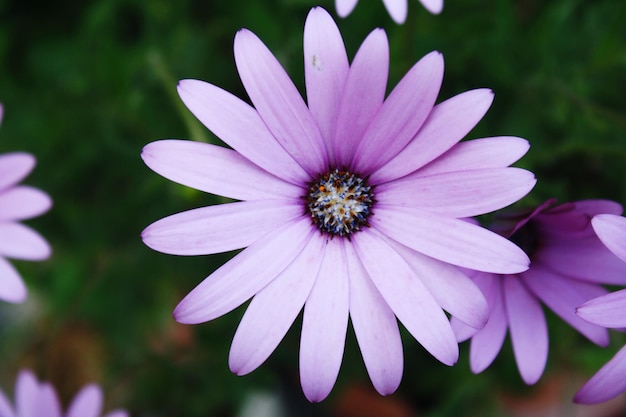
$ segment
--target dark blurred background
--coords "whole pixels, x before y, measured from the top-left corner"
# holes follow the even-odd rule
[[[572,395],[625,341],[616,334],[609,349],[598,348],[548,312],[551,338],[549,362],[543,378],[535,387],[526,387],[518,376],[508,339],[500,356],[488,370],[477,376],[469,371],[467,346],[463,344],[459,364],[449,369],[432,358],[409,336],[404,337],[405,375],[398,393],[382,398],[372,390],[351,328],[338,383],[329,398],[321,404],[308,404],[300,391],[297,366],[300,320],[262,368],[243,378],[230,374],[227,363],[229,345],[245,306],[209,323],[195,326],[178,325],[170,315],[178,300],[233,254],[199,257],[177,257],[153,252],[142,244],[139,232],[151,222],[173,213],[217,202],[216,198],[170,182],[149,170],[139,158],[143,145],[165,137],[218,141],[182,107],[175,90],[178,78],[204,79],[247,99],[235,69],[232,50],[233,34],[243,26],[253,31],[270,47],[303,92],[302,30],[309,8],[319,4],[336,16],[333,1],[285,0],[214,1],[210,0],[88,0],[84,1],[0,0],[0,99],[6,110],[0,133],[0,152],[24,150],[37,156],[38,166],[25,182],[49,192],[55,205],[49,213],[27,222],[46,237],[54,249],[50,260],[38,263],[14,262],[26,281],[31,296],[23,305],[0,304],[0,388],[11,396],[18,369],[26,367],[54,383],[65,405],[84,383],[98,381],[105,388],[107,408],[125,407],[138,417],[228,417],[593,416],[604,417],[624,415],[624,397],[599,407],[573,406]],[[540,182],[522,204],[536,204],[552,196],[564,201],[588,198],[609,198],[626,204],[626,3],[622,0],[446,0],[441,16],[430,15],[417,0],[409,0],[408,22],[400,27],[390,19],[380,0],[361,0],[352,15],[338,21],[350,57],[371,29],[384,27],[391,43],[390,89],[421,56],[434,49],[443,52],[447,64],[440,101],[471,88],[490,87],[496,96],[492,109],[468,138],[503,135],[522,136],[531,142],[531,151],[517,165],[533,170]]]

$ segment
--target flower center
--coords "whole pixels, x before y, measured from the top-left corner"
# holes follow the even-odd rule
[[[367,219],[371,213],[371,209],[374,202],[372,188],[364,179],[347,171],[336,169],[319,176],[317,180],[310,183],[309,192],[306,197],[307,209],[313,221],[322,231],[332,235],[345,236],[349,237],[353,233],[360,230],[362,225],[368,226]]]

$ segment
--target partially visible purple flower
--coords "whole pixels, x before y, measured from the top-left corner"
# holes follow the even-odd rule
[[[626,346],[625,346],[608,362],[575,394],[574,401],[583,404],[593,404],[606,401],[626,391]],[[594,299],[587,302],[577,309],[577,314],[582,318],[596,325],[611,328],[626,328],[626,290],[620,290]],[[599,214],[592,219],[592,225],[599,238],[606,246],[610,250],[623,261],[626,262],[626,218],[613,214]]]
[[[408,0],[383,0],[384,5],[392,18],[396,23],[401,24],[405,22],[407,16],[408,4]],[[352,12],[358,1],[359,0],[336,0],[336,4],[337,14],[341,17],[347,17]],[[443,0],[420,0],[423,6],[432,14],[440,14],[443,8]]]
[[[95,384],[90,384],[83,387],[71,402],[66,412],[62,412],[61,405],[53,386],[46,382],[39,382],[31,371],[23,370],[17,376],[15,391],[15,403],[13,407],[5,395],[0,389],[0,417],[101,417],[103,405],[103,394],[101,388]],[[128,413],[123,410],[116,410],[108,413],[103,417],[129,417]]]
[[[27,290],[18,272],[5,258],[36,261],[48,258],[50,254],[50,248],[47,242],[34,230],[18,222],[38,216],[51,208],[51,201],[48,195],[39,190],[29,186],[16,185],[31,172],[35,165],[35,159],[32,155],[21,152],[14,152],[0,155],[0,300],[16,303],[23,302],[27,296]],[[3,115],[3,109],[0,104],[0,123]]]
[[[623,208],[615,202],[599,200],[587,200],[555,206],[555,200],[550,200],[533,210],[500,217],[491,228],[521,245],[531,259],[530,269],[522,273],[502,275],[475,271],[472,277],[481,289],[489,305],[489,319],[483,330],[477,331],[453,318],[452,322],[459,342],[471,337],[470,352],[470,367],[475,374],[481,372],[491,364],[500,350],[508,328],[510,332],[516,362],[523,380],[528,384],[536,383],[544,371],[548,355],[548,330],[541,303],[546,305],[571,326],[599,346],[607,346],[609,342],[608,330],[579,318],[575,313],[576,308],[586,301],[608,293],[600,284],[626,284],[626,265],[605,247],[595,234],[590,221],[593,216],[601,213],[620,214]]]

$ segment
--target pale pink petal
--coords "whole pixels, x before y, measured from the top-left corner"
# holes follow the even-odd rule
[[[230,370],[238,375],[244,375],[254,370],[263,363],[276,348],[301,310],[312,288],[318,273],[324,255],[325,239],[314,236],[302,251],[290,265],[272,281],[255,295],[248,307],[238,327],[232,342],[229,357]]]
[[[517,201],[524,196],[532,189],[536,182],[534,174],[528,171],[517,168],[495,168],[453,172],[423,177],[408,176],[376,187],[376,199],[382,204],[414,208],[431,212],[442,216],[457,217],[470,217],[484,214],[500,209]]]
[[[302,203],[297,201],[291,202],[283,200],[256,200],[216,205],[190,210],[161,219],[147,227],[142,233],[143,242],[152,249],[165,253],[179,255],[202,255],[218,253],[246,247],[274,229],[302,215],[303,210]]]
[[[364,41],[357,52],[349,70],[343,92],[343,96],[339,106],[339,112],[337,116],[337,128],[335,132],[335,162],[336,166],[349,166],[358,145],[372,120],[382,105],[385,96],[389,65],[389,47],[386,33],[381,29],[375,29]]]
[[[461,343],[469,339],[476,334],[480,330],[470,326],[453,316],[450,319],[450,324],[453,331],[455,335],[457,342]]]
[[[318,402],[326,398],[335,384],[339,371],[343,355],[349,314],[349,286],[345,252],[343,247],[345,241],[341,239],[328,240],[321,267],[318,276],[306,302],[304,309],[299,358],[300,368],[300,378],[303,391],[309,401]]]
[[[34,167],[36,162],[35,158],[30,154],[22,152],[13,152],[0,155],[0,191],[18,183],[30,173]]]
[[[17,271],[8,261],[1,257],[0,258],[0,300],[1,300],[13,303],[20,303],[26,300],[27,296],[27,289],[22,279]]]
[[[337,26],[330,15],[322,7],[315,7],[310,11],[305,24],[304,33],[304,63],[306,87],[308,106],[318,125],[326,146],[329,161],[334,161],[334,136],[339,105],[342,95],[343,88],[349,69],[349,64],[342,37]]]
[[[397,322],[395,315],[374,285],[362,265],[352,245],[347,243],[345,247],[349,278],[350,314],[352,323],[362,356],[370,378],[376,390],[383,395],[391,394],[397,389],[401,381],[403,370],[403,349]]]
[[[62,411],[60,402],[53,386],[49,383],[42,383],[39,388],[38,398],[36,402],[36,407],[37,411],[35,411],[34,416],[39,417],[61,417]]]
[[[282,146],[311,176],[315,176],[327,168],[328,162],[321,134],[313,117],[297,89],[280,64],[259,38],[255,34],[243,28],[235,35],[234,48],[236,65],[243,84],[250,98],[259,114],[273,135]]]
[[[4,108],[2,104],[0,104],[0,124],[1,124],[3,119],[4,113]]]
[[[127,411],[123,410],[115,410],[106,414],[104,417],[130,417],[130,415]]]
[[[216,86],[202,81],[189,79],[180,81],[178,87],[178,92],[182,100],[188,108],[205,126],[242,156],[254,164],[286,181],[298,184],[306,180],[309,176],[303,169],[283,148],[269,130],[255,109],[245,102],[232,94]]]
[[[401,24],[405,22],[407,15],[407,11],[408,7],[407,0],[382,0],[388,12],[392,18],[396,23]]]
[[[626,290],[621,290],[598,297],[588,301],[576,309],[576,314],[585,320],[596,325],[611,328],[626,328]]]
[[[423,5],[427,10],[433,14],[438,15],[436,14],[442,13],[441,12],[443,8],[443,0],[420,0]]]
[[[263,239],[254,243],[210,275],[195,288],[179,303],[174,312],[174,316],[179,323],[190,324],[195,324],[211,320],[224,314],[237,307],[250,298],[274,279],[291,263],[302,250],[314,232],[308,220],[295,220],[269,234]]]
[[[605,348],[609,343],[609,335],[607,329],[592,324],[578,317],[575,312],[577,307],[589,300],[607,293],[605,289],[598,285],[567,278],[543,268],[537,263],[533,263],[533,267],[519,276],[531,291],[545,304],[565,321],[593,342]],[[623,319],[623,327],[626,327],[626,320]]]
[[[626,262],[626,218],[624,217],[612,214],[598,214],[591,219],[592,227],[602,242],[618,257],[623,261]]]
[[[335,2],[338,15],[343,18],[348,16],[352,11],[356,5],[358,1],[359,0],[336,0]]]
[[[422,346],[437,359],[447,365],[453,365],[458,359],[458,344],[445,314],[428,290],[401,256],[370,229],[368,229],[354,236],[353,240],[356,251],[365,269],[379,291],[400,321]],[[393,271],[393,279],[390,279],[390,271]]]
[[[580,404],[594,404],[604,402],[621,394],[626,391],[626,378],[623,376],[626,375],[626,345],[590,379],[575,395],[573,401]]]
[[[17,416],[22,417],[42,417],[37,414],[37,405],[40,400],[40,388],[35,376],[31,371],[23,370],[18,375],[15,388],[15,402]]]
[[[460,219],[453,219],[416,209],[410,208],[384,206],[380,205],[376,207],[374,215],[369,218],[372,225],[393,239],[417,251],[434,258],[455,265],[486,272],[505,273],[512,273],[521,272],[527,269],[530,261],[525,253],[510,241],[490,231]]]
[[[432,110],[443,80],[444,65],[443,56],[438,52],[431,52],[415,64],[397,85],[387,98],[367,129],[362,139],[357,146],[351,167],[354,172],[372,172],[389,161],[401,151],[414,136]]]
[[[89,384],[81,389],[76,395],[69,406],[67,412],[66,417],[100,417],[103,405],[103,394],[101,388],[95,384]]]
[[[468,91],[453,97],[435,106],[427,119],[413,140],[392,160],[370,176],[370,184],[378,184],[402,177],[420,168],[440,156],[463,138],[478,122],[484,115],[493,101],[493,93],[488,88]]]
[[[5,222],[0,224],[0,236],[3,236],[0,240],[0,256],[17,259],[35,261],[47,259],[50,255],[51,251],[50,247],[46,241],[36,232],[32,229],[19,223],[9,223]]]
[[[50,208],[52,203],[50,197],[40,190],[27,186],[17,186],[0,193],[0,221],[13,220],[23,220],[35,217],[45,212]]]
[[[537,382],[543,373],[548,358],[548,332],[545,316],[538,301],[521,282],[519,277],[507,275],[503,277],[505,302],[514,354],[522,379],[529,385]]]
[[[0,389],[0,417],[16,417],[13,411],[13,410],[12,406],[10,402],[3,392]],[[0,107],[0,115],[1,113],[1,105]]]
[[[162,140],[145,145],[141,155],[146,165],[159,174],[175,182],[203,191],[235,199],[246,200],[297,197],[302,194],[302,188],[284,181],[268,173],[252,163],[233,150],[200,142],[180,140]]]

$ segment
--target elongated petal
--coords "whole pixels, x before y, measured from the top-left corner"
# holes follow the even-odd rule
[[[328,162],[326,157],[323,139],[315,121],[304,101],[298,91],[281,65],[258,37],[246,29],[242,29],[236,35],[234,45],[235,59],[238,71],[243,84],[259,114],[273,135],[282,146],[311,176],[315,176],[327,168]]]
[[[626,391],[626,378],[623,377],[626,373],[626,346],[619,350],[617,354],[598,371],[574,396],[574,402],[581,404],[594,404],[604,402],[621,394]]]
[[[309,401],[316,402],[320,401],[327,397],[335,383],[338,375],[343,355],[347,328],[349,309],[349,285],[343,239],[334,239],[328,241],[319,273],[312,290],[305,304],[303,319],[299,358],[300,362],[300,378],[303,391]]]
[[[595,298],[586,302],[576,309],[576,314],[585,320],[596,325],[611,328],[622,328],[626,327],[626,290],[621,290]]]
[[[594,230],[602,242],[618,257],[623,261],[626,262],[626,218],[624,217],[611,214],[600,214],[593,217],[591,221]]]
[[[414,136],[432,110],[443,80],[444,64],[443,57],[440,53],[435,51],[425,56],[413,66],[398,84],[387,98],[367,129],[362,139],[358,144],[351,167],[354,172],[370,173],[386,163],[401,151]]]
[[[31,371],[21,371],[18,375],[15,390],[16,414],[20,417],[41,417],[37,415],[37,404],[40,399],[39,397],[40,389],[39,384],[34,375]]]
[[[226,313],[237,307],[250,298],[274,279],[291,263],[302,250],[311,237],[313,231],[308,221],[302,220],[295,220],[272,232],[260,241],[255,242],[217,270],[198,285],[179,303],[174,312],[174,316],[180,323],[193,324],[209,321]]]
[[[408,4],[407,0],[382,0],[388,12],[392,18],[396,23],[401,24],[405,22],[406,20],[408,8]]]
[[[314,236],[297,257],[283,272],[255,295],[247,309],[238,327],[232,342],[229,357],[230,370],[238,375],[244,375],[254,370],[263,363],[276,348],[301,310],[313,286],[324,255],[325,239]]]
[[[605,289],[596,284],[565,278],[546,269],[533,262],[533,267],[521,274],[521,278],[530,290],[545,304],[564,320],[582,334],[598,345],[605,347],[609,345],[609,335],[607,329],[592,324],[578,317],[575,312],[577,307],[589,300],[607,293]],[[622,312],[623,327],[626,327],[626,315]]]
[[[31,154],[20,152],[13,152],[0,155],[0,191],[18,183],[30,173],[34,167],[36,162],[35,158]]]
[[[397,322],[395,315],[374,285],[361,263],[351,244],[346,244],[345,248],[349,277],[350,313],[351,319],[360,350],[370,378],[376,390],[383,395],[391,394],[397,389],[401,381],[403,370],[403,349]]]
[[[66,417],[100,417],[103,404],[103,396],[101,388],[94,384],[89,384],[81,389],[76,395],[69,406]]]
[[[376,188],[376,198],[382,204],[414,208],[431,212],[443,216],[458,217],[471,217],[491,212],[509,205],[517,201],[528,193],[534,186],[537,181],[531,172],[517,168],[495,168],[453,172],[424,177],[418,177],[410,176],[381,185]]]
[[[378,184],[402,177],[420,168],[440,156],[463,138],[478,122],[484,115],[493,101],[493,94],[491,90],[485,89],[478,89],[469,91],[453,97],[435,106],[427,119],[415,137],[397,156],[371,175],[370,184]]]
[[[34,413],[33,417],[39,417],[43,416],[48,417],[61,417],[62,411],[60,402],[53,386],[49,383],[42,383],[39,388],[39,393],[36,402],[36,410]]]
[[[142,233],[142,238],[145,244],[151,248],[160,252],[178,255],[201,255],[218,253],[246,247],[274,229],[302,215],[303,210],[301,202],[290,202],[283,200],[261,200],[239,202],[210,206],[187,211],[164,218],[148,226]]]
[[[302,193],[301,188],[280,179],[261,169],[233,150],[205,143],[181,140],[162,140],[145,145],[141,155],[146,165],[159,174],[175,182],[203,191],[231,198],[243,200],[252,200],[293,197],[297,197]]]
[[[32,229],[19,223],[4,222],[6,223],[0,223],[0,236],[3,236],[0,240],[0,256],[17,259],[36,261],[46,259],[50,256],[51,250],[47,242],[36,232]]]
[[[335,165],[340,166],[350,166],[355,151],[369,125],[383,103],[385,94],[389,67],[389,47],[386,33],[381,29],[376,29],[366,38],[358,50],[350,67],[344,88],[337,118],[337,128],[335,134]]]
[[[255,109],[245,102],[228,92],[214,85],[198,80],[181,80],[178,86],[178,92],[182,100],[188,108],[208,129],[243,156],[254,164],[286,181],[298,184],[309,177],[303,169],[283,148],[269,130]]]
[[[424,7],[430,12],[436,15],[437,14],[441,13],[441,12],[443,8],[443,0],[420,0]]]
[[[503,277],[504,281],[504,293],[513,349],[518,367],[523,380],[529,385],[537,382],[543,373],[547,361],[548,351],[548,335],[546,319],[541,307],[537,300],[520,281],[519,277],[507,275]]]
[[[304,66],[308,106],[319,127],[321,133],[324,140],[330,161],[334,161],[334,136],[339,105],[343,89],[349,69],[349,64],[342,37],[337,26],[330,15],[322,7],[315,7],[310,11],[305,24],[304,33]]]
[[[0,389],[0,417],[15,417],[15,415],[13,411],[12,406],[10,402],[3,392]]]
[[[35,217],[47,211],[51,206],[51,200],[49,196],[40,190],[27,186],[18,186],[0,193],[0,221],[13,220],[23,220]]]
[[[405,245],[412,249],[439,260],[455,265],[486,272],[505,273],[511,273],[522,272],[528,268],[529,260],[525,253],[510,241],[483,228],[462,220],[447,218],[413,208],[396,207],[377,205],[375,215],[370,216],[371,224],[396,241]]]
[[[2,300],[13,303],[20,303],[26,300],[27,296],[27,289],[17,270],[6,260],[0,256],[0,300]],[[0,417],[2,417],[1,413]]]
[[[356,251],[366,271],[395,314],[407,329],[425,349],[441,362],[447,365],[453,365],[458,360],[458,345],[447,318],[443,311],[434,299],[428,290],[398,253],[373,232],[369,229],[354,236],[353,240]],[[393,279],[389,279],[389,273],[393,273]]]
[[[343,18],[349,15],[357,4],[358,0],[336,0],[335,2],[338,15]]]
[[[106,414],[104,417],[130,417],[129,413],[127,411],[123,410],[115,410]]]

